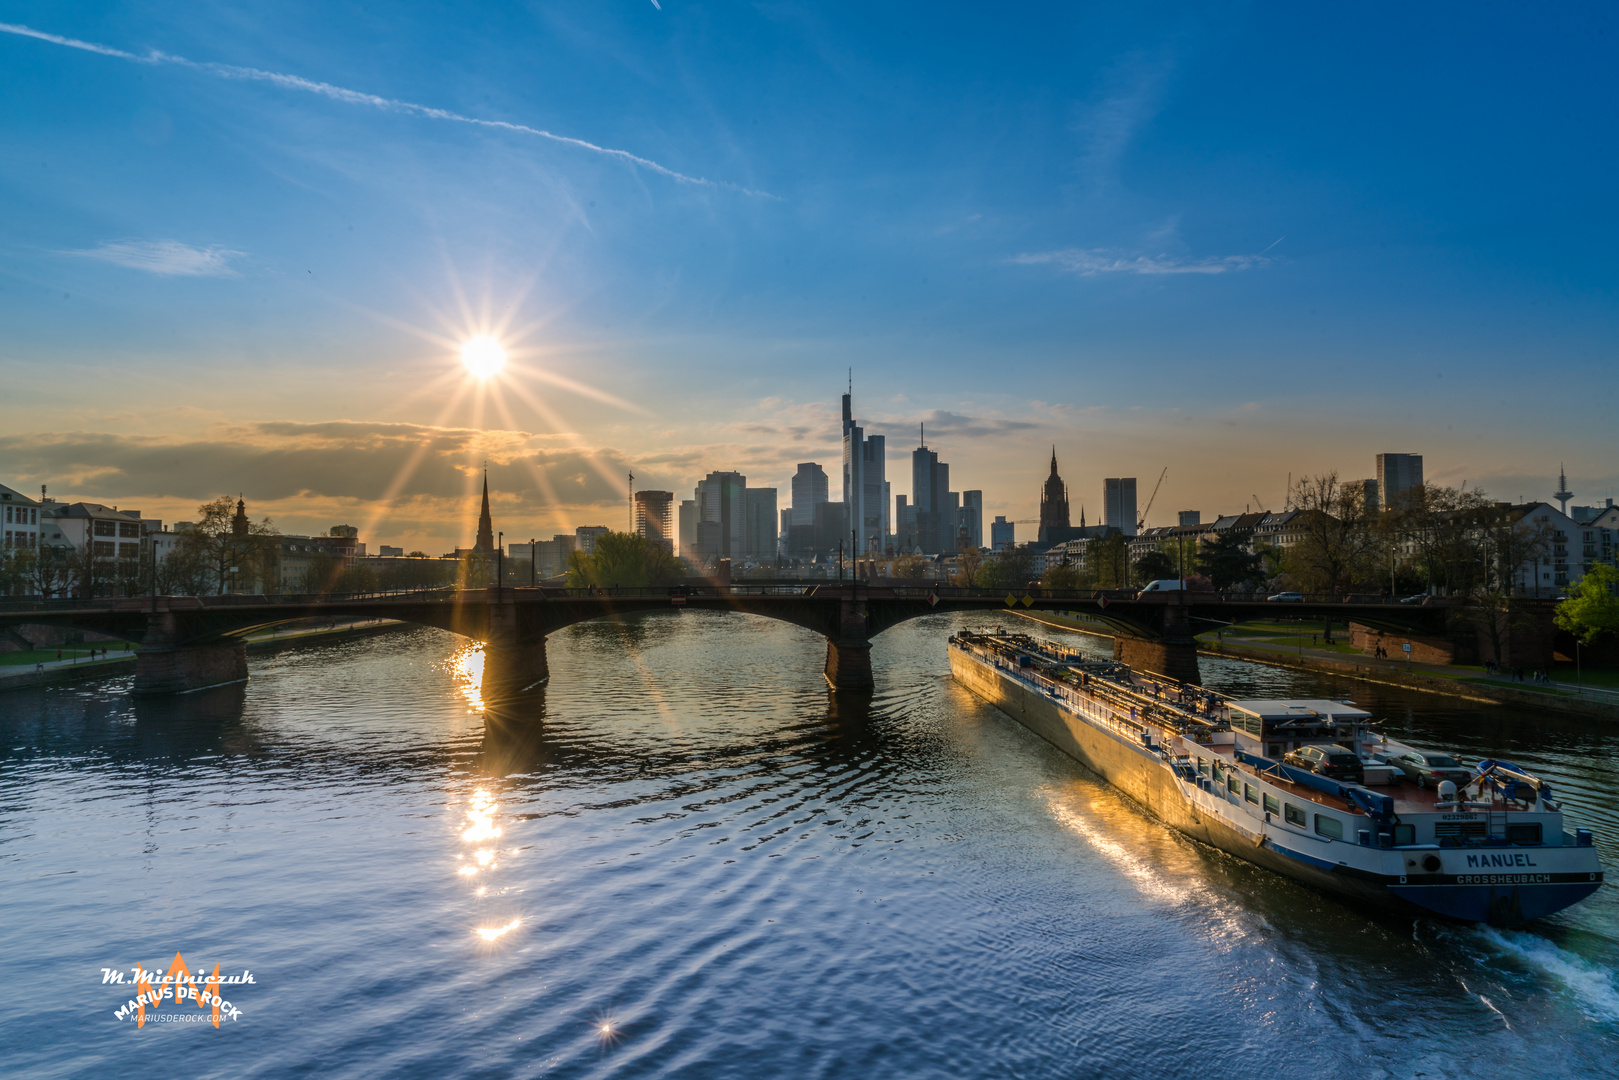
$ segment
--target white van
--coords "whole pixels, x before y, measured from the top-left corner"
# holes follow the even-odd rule
[[[1158,579],[1150,582],[1139,591],[1138,595],[1176,591],[1183,591],[1186,587],[1182,579]]]

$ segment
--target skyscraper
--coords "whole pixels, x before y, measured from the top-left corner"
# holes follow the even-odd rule
[[[960,512],[960,523],[966,534],[967,546],[972,549],[983,548],[983,494],[981,490],[969,490],[962,492],[962,504]]]
[[[696,499],[687,499],[680,503],[678,511],[679,552],[682,557],[695,557],[696,531],[698,516]]]
[[[866,437],[863,428],[854,422],[852,412],[852,383],[851,392],[844,395],[842,401],[843,439],[843,500],[847,506],[849,527],[856,537],[858,552],[881,550],[885,544],[889,524],[885,504],[885,437],[877,435]]]
[[[745,552],[746,510],[746,477],[738,472],[712,472],[696,486],[695,498],[697,514],[695,544],[697,557],[704,560],[741,558]]]
[[[1383,510],[1391,509],[1395,498],[1414,487],[1423,483],[1423,459],[1421,454],[1384,453],[1376,455],[1378,499],[1378,507]]]
[[[643,490],[634,493],[635,522],[636,531],[646,539],[650,545],[659,546],[672,553],[674,542],[672,511],[674,496],[672,492],[664,491]]]
[[[1067,530],[1070,526],[1069,504],[1067,487],[1058,474],[1058,464],[1053,445],[1049,475],[1043,485],[1040,503],[1039,531],[1036,538],[1042,542],[1055,542],[1058,538],[1050,535],[1051,528]]]
[[[949,488],[949,465],[939,461],[937,453],[928,449],[925,443],[925,426],[921,430],[921,444],[912,454],[912,505],[914,509],[916,544],[924,554],[937,554],[956,549],[956,516],[951,504]]]
[[[1137,536],[1137,480],[1133,478],[1108,478],[1104,480],[1104,524],[1118,529],[1126,536]]]
[[[815,520],[815,505],[829,501],[829,480],[824,470],[818,463],[798,463],[796,472],[791,481],[791,525],[806,526],[813,525]]]
[[[747,488],[745,492],[746,519],[744,537],[743,556],[754,560],[773,561],[777,552],[777,488]]]

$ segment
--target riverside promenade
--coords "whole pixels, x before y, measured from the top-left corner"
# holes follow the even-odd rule
[[[1606,720],[1619,720],[1619,691],[1556,679],[1548,683],[1518,682],[1506,673],[1491,674],[1474,665],[1443,665],[1382,658],[1297,644],[1277,644],[1233,635],[1229,629],[1223,638],[1207,632],[1196,637],[1199,655],[1247,660],[1285,668],[1354,678],[1367,682],[1406,687],[1475,701],[1553,710],[1567,714]],[[1095,634],[1106,634],[1104,628],[1088,622],[1042,612],[1022,612],[1023,617],[1057,627]]]

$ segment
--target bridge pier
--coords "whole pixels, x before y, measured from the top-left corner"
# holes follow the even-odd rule
[[[228,639],[209,643],[178,645],[162,643],[142,644],[137,651],[133,692],[137,695],[173,694],[244,681],[248,678],[245,642],[239,639]]]
[[[1115,637],[1114,642],[1114,659],[1140,670],[1152,672],[1195,684],[1200,678],[1196,645],[1194,641],[1154,641],[1130,637]]]
[[[826,662],[824,671],[827,681],[834,690],[868,690],[874,687],[870,655],[870,641],[840,642],[828,639]]]
[[[496,702],[509,699],[549,680],[549,670],[545,639],[541,637],[533,640],[522,642],[489,641],[484,648],[484,663],[480,692],[485,702]]]

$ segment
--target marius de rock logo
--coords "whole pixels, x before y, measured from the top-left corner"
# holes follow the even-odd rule
[[[136,965],[127,976],[124,969],[102,968],[103,984],[117,984],[133,987],[137,995],[115,1011],[117,1020],[134,1019],[139,1029],[150,1019],[154,1022],[211,1022],[217,1030],[222,1017],[235,1022],[242,1016],[241,1010],[221,996],[221,988],[255,983],[252,973],[246,969],[239,975],[221,976],[217,962],[211,974],[200,968],[192,973],[178,951],[165,974]],[[194,1004],[207,1015],[176,1013],[158,1014],[157,1009],[166,1002],[180,1006]]]

